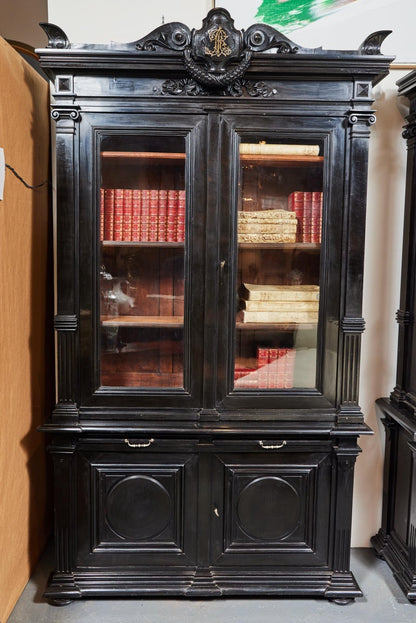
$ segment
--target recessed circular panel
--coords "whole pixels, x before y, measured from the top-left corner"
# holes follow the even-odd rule
[[[107,498],[107,521],[113,531],[122,537],[137,540],[142,540],[154,537],[162,532],[168,524],[170,519],[170,497],[167,491],[160,482],[150,477],[144,476],[130,476],[117,483],[110,491]]]
[[[297,528],[299,521],[300,507],[299,496],[295,489],[288,483],[280,478],[274,477],[262,477],[254,480],[244,487],[240,494],[237,506],[237,513],[241,529],[250,537],[263,540],[272,540],[281,539],[287,536]]]

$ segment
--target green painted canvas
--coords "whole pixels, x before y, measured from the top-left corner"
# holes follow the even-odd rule
[[[256,17],[259,21],[278,27],[283,32],[289,32],[292,30],[304,27],[329,13],[357,0],[262,0],[257,12]]]

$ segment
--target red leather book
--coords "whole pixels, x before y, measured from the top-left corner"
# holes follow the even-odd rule
[[[304,193],[301,191],[294,191],[289,195],[288,200],[288,210],[294,212],[295,212],[298,223],[297,228],[296,240],[300,243],[303,239],[303,226],[304,204]]]
[[[132,192],[132,241],[140,241],[141,215],[141,190],[135,188]]]
[[[105,189],[104,192],[104,240],[113,240],[114,230],[114,189]]]
[[[159,190],[159,200],[158,223],[158,240],[163,242],[167,240],[167,210],[168,194],[167,190]]]
[[[150,190],[144,188],[141,192],[142,199],[141,210],[141,216],[140,241],[149,241],[149,230],[150,208]]]
[[[114,193],[114,230],[113,241],[123,241],[123,223],[124,193],[124,189],[115,188]]]
[[[149,241],[154,242],[158,240],[158,206],[159,202],[158,195],[158,190],[150,190],[149,215]]]
[[[167,207],[167,234],[166,238],[168,242],[173,242],[177,241],[177,229],[178,207],[178,190],[168,190]]]
[[[311,213],[311,243],[319,243],[321,240],[322,204],[322,192],[312,192]]]
[[[99,211],[100,217],[100,226],[99,231],[100,237],[100,241],[104,241],[104,189],[100,187],[100,213]]]
[[[186,207],[185,200],[185,191],[181,189],[178,193],[178,200],[177,223],[177,242],[184,242],[185,238],[185,211]]]
[[[303,232],[302,239],[303,242],[310,243],[311,241],[312,214],[312,192],[303,192],[303,217],[302,228]]]
[[[123,214],[122,237],[122,241],[132,241],[132,221],[133,199],[133,189],[124,189]]]
[[[257,357],[258,379],[258,388],[269,388],[268,377],[269,355],[269,348],[263,347],[257,347]]]

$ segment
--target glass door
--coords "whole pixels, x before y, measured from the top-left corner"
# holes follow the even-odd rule
[[[103,139],[101,148],[100,233],[100,386],[110,386],[144,388],[184,388],[184,323],[186,202],[185,193],[185,137],[150,136],[124,137],[115,136]]]
[[[316,387],[322,227],[323,193],[323,162],[322,147],[319,143],[279,142],[272,138],[241,136],[239,148],[239,175],[237,229],[237,265],[236,296],[238,303],[235,320],[234,390],[279,390]]]

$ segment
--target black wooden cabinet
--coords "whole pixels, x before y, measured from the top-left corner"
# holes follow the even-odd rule
[[[372,539],[373,546],[378,555],[385,559],[393,571],[396,579],[410,601],[416,602],[416,463],[415,459],[416,447],[416,356],[414,324],[416,300],[415,294],[416,272],[416,174],[415,170],[416,158],[415,142],[416,132],[416,72],[412,72],[398,82],[399,94],[406,96],[410,102],[410,108],[403,136],[407,141],[408,152],[407,159],[406,186],[400,303],[400,308],[397,313],[399,328],[396,385],[389,398],[382,398],[377,401],[376,406],[385,428],[386,434],[384,473],[382,524],[380,530]]]
[[[344,601],[362,595],[349,568],[353,471],[359,435],[369,433],[358,403],[359,351],[364,322],[361,313],[367,155],[370,126],[375,121],[370,88],[387,74],[390,59],[379,54],[386,31],[369,36],[358,51],[304,50],[267,25],[256,25],[238,32],[226,10],[210,11],[199,32],[178,23],[164,25],[136,43],[104,46],[70,44],[59,27],[44,24],[50,44],[38,54],[55,87],[51,114],[56,123],[56,316],[58,393],[55,410],[45,425],[54,461],[56,568],[45,595],[57,601],[93,595],[309,595]]]

